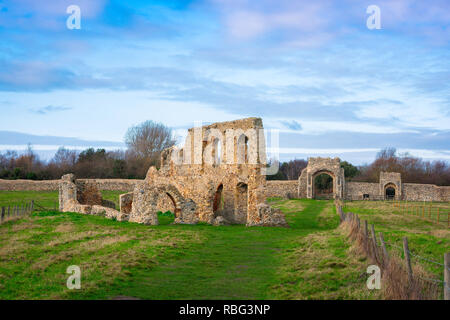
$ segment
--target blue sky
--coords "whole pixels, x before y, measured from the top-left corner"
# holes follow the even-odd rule
[[[265,127],[280,130],[281,159],[315,156],[337,156],[358,164],[371,161],[379,148],[392,147],[429,159],[450,159],[450,2],[446,0],[414,1],[410,0],[330,1],[263,0],[145,1],[70,0],[62,1],[0,0],[0,150],[23,147],[26,138],[48,156],[58,143],[80,147],[91,146],[119,147],[128,127],[146,120],[160,121],[174,128],[179,136],[196,121],[213,122],[256,116],[263,117]],[[81,30],[68,30],[66,8],[73,3],[81,8]],[[369,30],[366,25],[368,5],[378,5],[381,11],[381,30]],[[48,137],[77,137],[73,142]],[[12,138],[15,132],[20,133],[21,140]]]

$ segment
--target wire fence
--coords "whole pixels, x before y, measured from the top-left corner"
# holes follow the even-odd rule
[[[0,207],[0,225],[8,221],[16,220],[24,217],[28,216],[35,211],[58,211],[58,202],[44,203],[46,204],[33,200],[23,200],[21,203],[12,205],[4,206]]]
[[[442,206],[439,206],[430,202],[431,203],[426,203],[420,204],[412,202],[396,200],[393,200],[392,203],[393,212],[410,215],[416,216],[423,219],[439,224],[443,223],[450,227],[450,208]]]
[[[0,221],[0,225],[8,221],[15,220],[29,215],[33,212],[35,204],[34,201],[30,201],[18,205],[10,206],[5,207],[5,206],[1,207]]]
[[[444,263],[439,262],[427,257],[413,253],[409,250],[407,237],[403,237],[403,245],[401,246],[391,242],[385,241],[383,234],[379,232],[379,241],[377,239],[374,225],[370,225],[364,220],[360,220],[359,215],[349,212],[344,214],[341,201],[336,201],[336,209],[340,217],[341,225],[348,230],[350,238],[355,241],[360,249],[365,255],[382,269],[384,274],[385,292],[385,297],[393,299],[439,299],[443,297],[446,300],[450,300],[450,253],[444,254]],[[432,278],[424,271],[420,264],[413,265],[411,262],[412,258],[432,264],[444,272],[444,280]],[[387,246],[395,250],[388,251]]]

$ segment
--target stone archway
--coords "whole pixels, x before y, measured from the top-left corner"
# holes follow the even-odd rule
[[[152,185],[148,185],[144,184],[135,188],[133,195],[132,211],[129,220],[131,222],[136,222],[151,225],[158,225],[158,218],[157,214],[158,210],[158,200],[163,196],[168,196],[173,203],[175,210],[176,223],[197,223],[198,219],[195,213],[196,209],[196,204],[190,199],[185,199],[181,194],[176,187],[170,184]]]
[[[389,183],[384,186],[384,199],[387,200],[395,200],[398,194],[398,190],[397,186],[393,183]]]
[[[223,210],[223,184],[220,184],[216,190],[213,201],[213,210],[214,216],[217,216],[220,211]]]
[[[379,184],[380,188],[379,195],[380,193],[381,198],[388,199],[393,199],[397,200],[402,199],[402,184],[401,177],[400,173],[392,172],[380,172],[380,180]],[[388,196],[387,194],[387,189],[390,188]]]
[[[243,182],[239,182],[236,187],[235,192],[235,202],[234,219],[236,223],[244,224],[247,222],[248,206],[248,184]]]
[[[313,178],[312,185],[313,189],[312,191],[312,195],[314,199],[323,198],[330,199],[334,198],[335,190],[335,177],[333,173],[329,171],[325,170],[321,170],[316,172],[316,173],[312,175],[312,180]],[[320,193],[321,189],[319,189],[317,178],[318,178],[323,175],[325,175],[331,177],[331,190],[332,190],[330,194],[326,193]]]
[[[303,170],[301,175],[299,179],[299,196],[305,196],[310,199],[314,198],[315,193],[314,190],[314,180],[317,175],[325,173],[329,175],[333,178],[333,190],[332,197],[335,199],[342,199],[344,196],[344,186],[345,182],[344,173],[344,169],[340,165],[340,158],[322,158],[318,157],[316,158],[309,158],[307,167]]]

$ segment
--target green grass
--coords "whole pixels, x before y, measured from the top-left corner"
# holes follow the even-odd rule
[[[39,205],[48,208],[53,208],[58,205],[58,191],[41,192],[43,191],[19,191],[21,192],[13,191],[0,191],[0,207],[14,206],[28,203],[33,200]]]
[[[160,226],[147,226],[133,223],[112,221],[101,217],[73,213],[39,212],[27,218],[6,223],[0,226],[0,299],[109,299],[118,296],[126,296],[144,299],[350,299],[373,298],[365,288],[366,277],[359,277],[366,269],[365,261],[350,252],[350,245],[337,227],[338,219],[331,201],[269,199],[272,205],[281,209],[286,215],[291,228],[254,227],[250,228],[240,225],[215,227],[204,224],[194,225],[172,225],[173,214],[159,214]],[[79,265],[82,271],[82,291],[69,291],[65,285],[68,276],[65,272],[69,265]],[[24,196],[21,192],[5,194],[0,193],[0,198],[13,202]],[[112,192],[103,194],[111,200],[119,194]],[[50,195],[31,194],[43,200]]]
[[[117,211],[120,207],[119,198],[122,193],[123,194],[127,193],[128,192],[120,191],[113,191],[103,190],[101,191],[103,199],[112,201],[115,203]]]
[[[427,220],[418,215],[404,213],[399,209],[393,206],[393,202],[373,201],[354,201],[350,202],[346,202],[344,208],[344,212],[353,212],[359,215],[362,220],[367,220],[369,224],[374,224],[376,232],[382,232],[386,241],[397,246],[402,247],[402,240],[405,235],[408,239],[409,249],[412,253],[435,261],[443,264],[443,260],[445,252],[450,252],[450,228],[448,228],[446,223],[437,224]],[[434,278],[443,280],[443,271],[441,266],[413,257],[412,262],[421,265],[428,272],[434,275]],[[400,249],[392,246],[388,246],[388,250],[398,255],[402,254]],[[432,206],[440,206],[441,210],[448,207],[449,203],[439,203]],[[422,203],[409,203],[410,207],[413,205],[419,207],[425,205]],[[421,209],[415,213],[422,213]]]

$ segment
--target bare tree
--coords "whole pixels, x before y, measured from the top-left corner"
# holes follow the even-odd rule
[[[78,155],[77,151],[73,150],[70,150],[63,147],[60,147],[53,157],[52,162],[62,167],[70,167],[74,166],[77,160]]]
[[[174,145],[175,141],[173,137],[172,129],[171,129],[160,123],[156,123],[152,121],[146,121],[138,125],[129,128],[125,136],[125,142],[132,153],[136,155],[137,158],[149,160],[151,165],[158,165],[161,152],[165,149]]]

